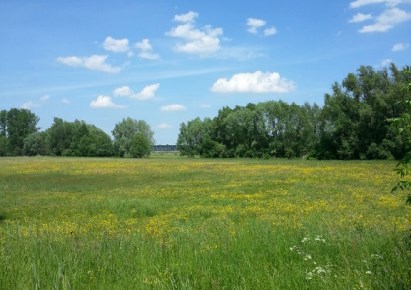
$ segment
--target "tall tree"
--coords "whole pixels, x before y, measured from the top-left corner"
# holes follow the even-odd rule
[[[20,109],[12,108],[7,113],[7,136],[8,140],[9,152],[13,155],[22,155],[24,147],[24,139],[30,135],[38,130],[37,125],[39,118],[33,113],[29,110],[25,109]]]
[[[152,149],[152,144],[151,144],[149,139],[142,133],[138,132],[133,137],[131,141],[130,150],[130,156],[136,158],[141,158],[149,156]]]
[[[70,123],[63,120],[59,118],[54,118],[54,121],[51,127],[46,131],[50,150],[53,155],[61,156],[64,155],[71,155],[71,151],[70,147],[73,139],[73,127]]]
[[[154,144],[154,133],[146,122],[142,120],[136,120],[128,117],[128,118],[122,120],[120,123],[116,124],[114,130],[112,131],[114,138],[114,146],[116,151],[119,156],[124,157],[131,157],[130,149],[132,144],[133,137],[137,134],[142,134],[150,145],[150,150]]]

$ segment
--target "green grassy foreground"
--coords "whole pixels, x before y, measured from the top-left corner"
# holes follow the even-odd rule
[[[146,159],[0,158],[0,289],[411,289],[410,207],[405,205],[405,194],[390,195],[390,190],[396,178],[392,170],[394,162],[363,162],[260,160],[218,160],[188,159],[165,155],[159,155]]]

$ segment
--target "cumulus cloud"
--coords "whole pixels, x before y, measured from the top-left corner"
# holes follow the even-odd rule
[[[116,88],[113,92],[114,96],[119,97],[128,97],[132,95],[133,93],[133,91],[129,88],[131,87],[125,86],[121,86],[123,87]]]
[[[115,39],[110,36],[108,36],[105,40],[103,44],[104,49],[105,49],[112,52],[119,53],[126,53],[130,52],[129,42],[127,38],[119,39]]]
[[[195,12],[191,11],[185,14],[179,15],[175,15],[174,17],[174,21],[179,22],[185,23],[190,22],[194,22],[197,17],[198,19],[199,15],[199,14]]]
[[[160,85],[159,83],[154,83],[156,84],[152,84],[145,87],[138,93],[133,96],[133,98],[140,100],[149,100],[154,98],[157,90],[159,89]]]
[[[252,18],[248,18],[246,24],[248,28],[247,31],[252,34],[257,34],[259,33],[259,29],[265,26],[266,26],[267,22],[266,21],[262,19]],[[266,28],[263,30],[262,35],[265,36],[271,36],[276,34],[278,32],[277,31],[276,27],[272,26],[273,27]]]
[[[398,8],[391,8],[382,12],[382,14],[377,17],[375,23],[368,25],[362,27],[359,31],[361,33],[382,32],[385,32],[393,28],[397,25],[404,22],[411,20],[411,14],[405,11]]]
[[[192,54],[207,55],[217,52],[220,48],[220,37],[223,33],[222,28],[213,28],[209,25],[201,28],[196,27],[195,21],[199,14],[191,11],[186,14],[179,15],[175,15],[174,20],[181,23],[170,30],[166,35],[176,38],[181,39],[183,42],[176,45],[175,50],[179,52]]]
[[[392,47],[392,51],[395,52],[397,52],[402,51],[408,49],[409,45],[408,43],[397,43]]]
[[[151,44],[150,43],[149,39],[144,39],[141,41],[136,43],[135,46],[138,50],[139,49],[138,57],[143,59],[152,60],[157,60],[161,57],[157,54],[153,53],[153,49]]]
[[[291,91],[295,88],[293,82],[281,77],[279,73],[275,72],[265,72],[257,71],[253,73],[239,73],[234,75],[229,79],[225,78],[221,78],[216,81],[212,86],[211,91],[221,93],[286,93]]]
[[[154,98],[156,93],[160,86],[159,82],[154,84],[148,85],[141,90],[140,92],[136,93],[129,87],[128,86],[124,86],[117,88],[113,91],[114,96],[119,97],[128,97],[132,99],[141,100],[149,100]]]
[[[265,21],[261,19],[252,18],[248,18],[247,20],[247,24],[248,28],[247,31],[253,34],[257,34],[259,28],[260,28],[266,25],[266,21]]]
[[[106,62],[108,55],[93,55],[89,57],[67,56],[69,57],[58,57],[56,61],[67,66],[76,67],[80,67],[95,71],[98,71],[110,73],[118,73],[121,69],[117,67],[114,67]]]
[[[349,21],[351,23],[357,23],[364,22],[364,21],[372,19],[372,15],[370,14],[366,14],[358,13],[354,15]]]
[[[67,105],[71,103],[70,102],[67,98],[64,98],[61,100],[63,104]]]
[[[186,107],[182,105],[178,104],[170,104],[172,105],[167,105],[160,107],[161,111],[168,112],[182,111],[186,110]]]
[[[269,27],[271,28],[266,28],[264,31],[264,36],[268,36],[275,35],[277,33],[277,29],[274,27]]]
[[[124,108],[124,106],[118,105],[113,102],[111,98],[112,97],[107,96],[99,95],[96,100],[93,100],[90,104],[91,107],[96,109],[107,108]]]

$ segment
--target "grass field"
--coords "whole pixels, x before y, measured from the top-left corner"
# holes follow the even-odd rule
[[[396,179],[392,169],[396,163],[383,161],[363,162],[264,160],[249,160],[243,159],[221,160],[188,159],[164,155],[158,155],[147,159],[13,158],[0,158],[0,289],[411,289],[410,207],[405,205],[405,193],[390,195],[390,190]]]

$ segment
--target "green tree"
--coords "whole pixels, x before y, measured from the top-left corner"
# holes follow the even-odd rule
[[[37,125],[39,118],[33,113],[29,110],[25,109],[20,109],[12,108],[7,113],[7,118],[6,122],[9,151],[11,155],[22,155],[24,150],[24,139],[34,132],[37,132]]]
[[[41,155],[49,155],[48,148],[46,141],[46,133],[44,132],[34,132],[26,137],[24,141],[24,155],[32,156]]]
[[[140,158],[147,157],[149,156],[152,149],[152,145],[149,140],[144,134],[139,132],[134,135],[131,141],[130,150],[130,156],[136,158]]]
[[[59,156],[67,155],[71,155],[72,149],[71,151],[71,146],[73,138],[73,132],[74,130],[73,125],[59,118],[54,118],[54,122],[50,128],[46,130],[47,137],[47,141],[51,152],[51,154]]]
[[[139,133],[143,135],[147,140],[150,145],[150,150],[154,144],[154,133],[146,122],[142,120],[137,120],[130,118],[125,118],[120,123],[116,124],[114,130],[112,131],[114,138],[114,147],[117,154],[122,157],[130,157],[131,155],[130,149],[132,144],[133,136]]]

